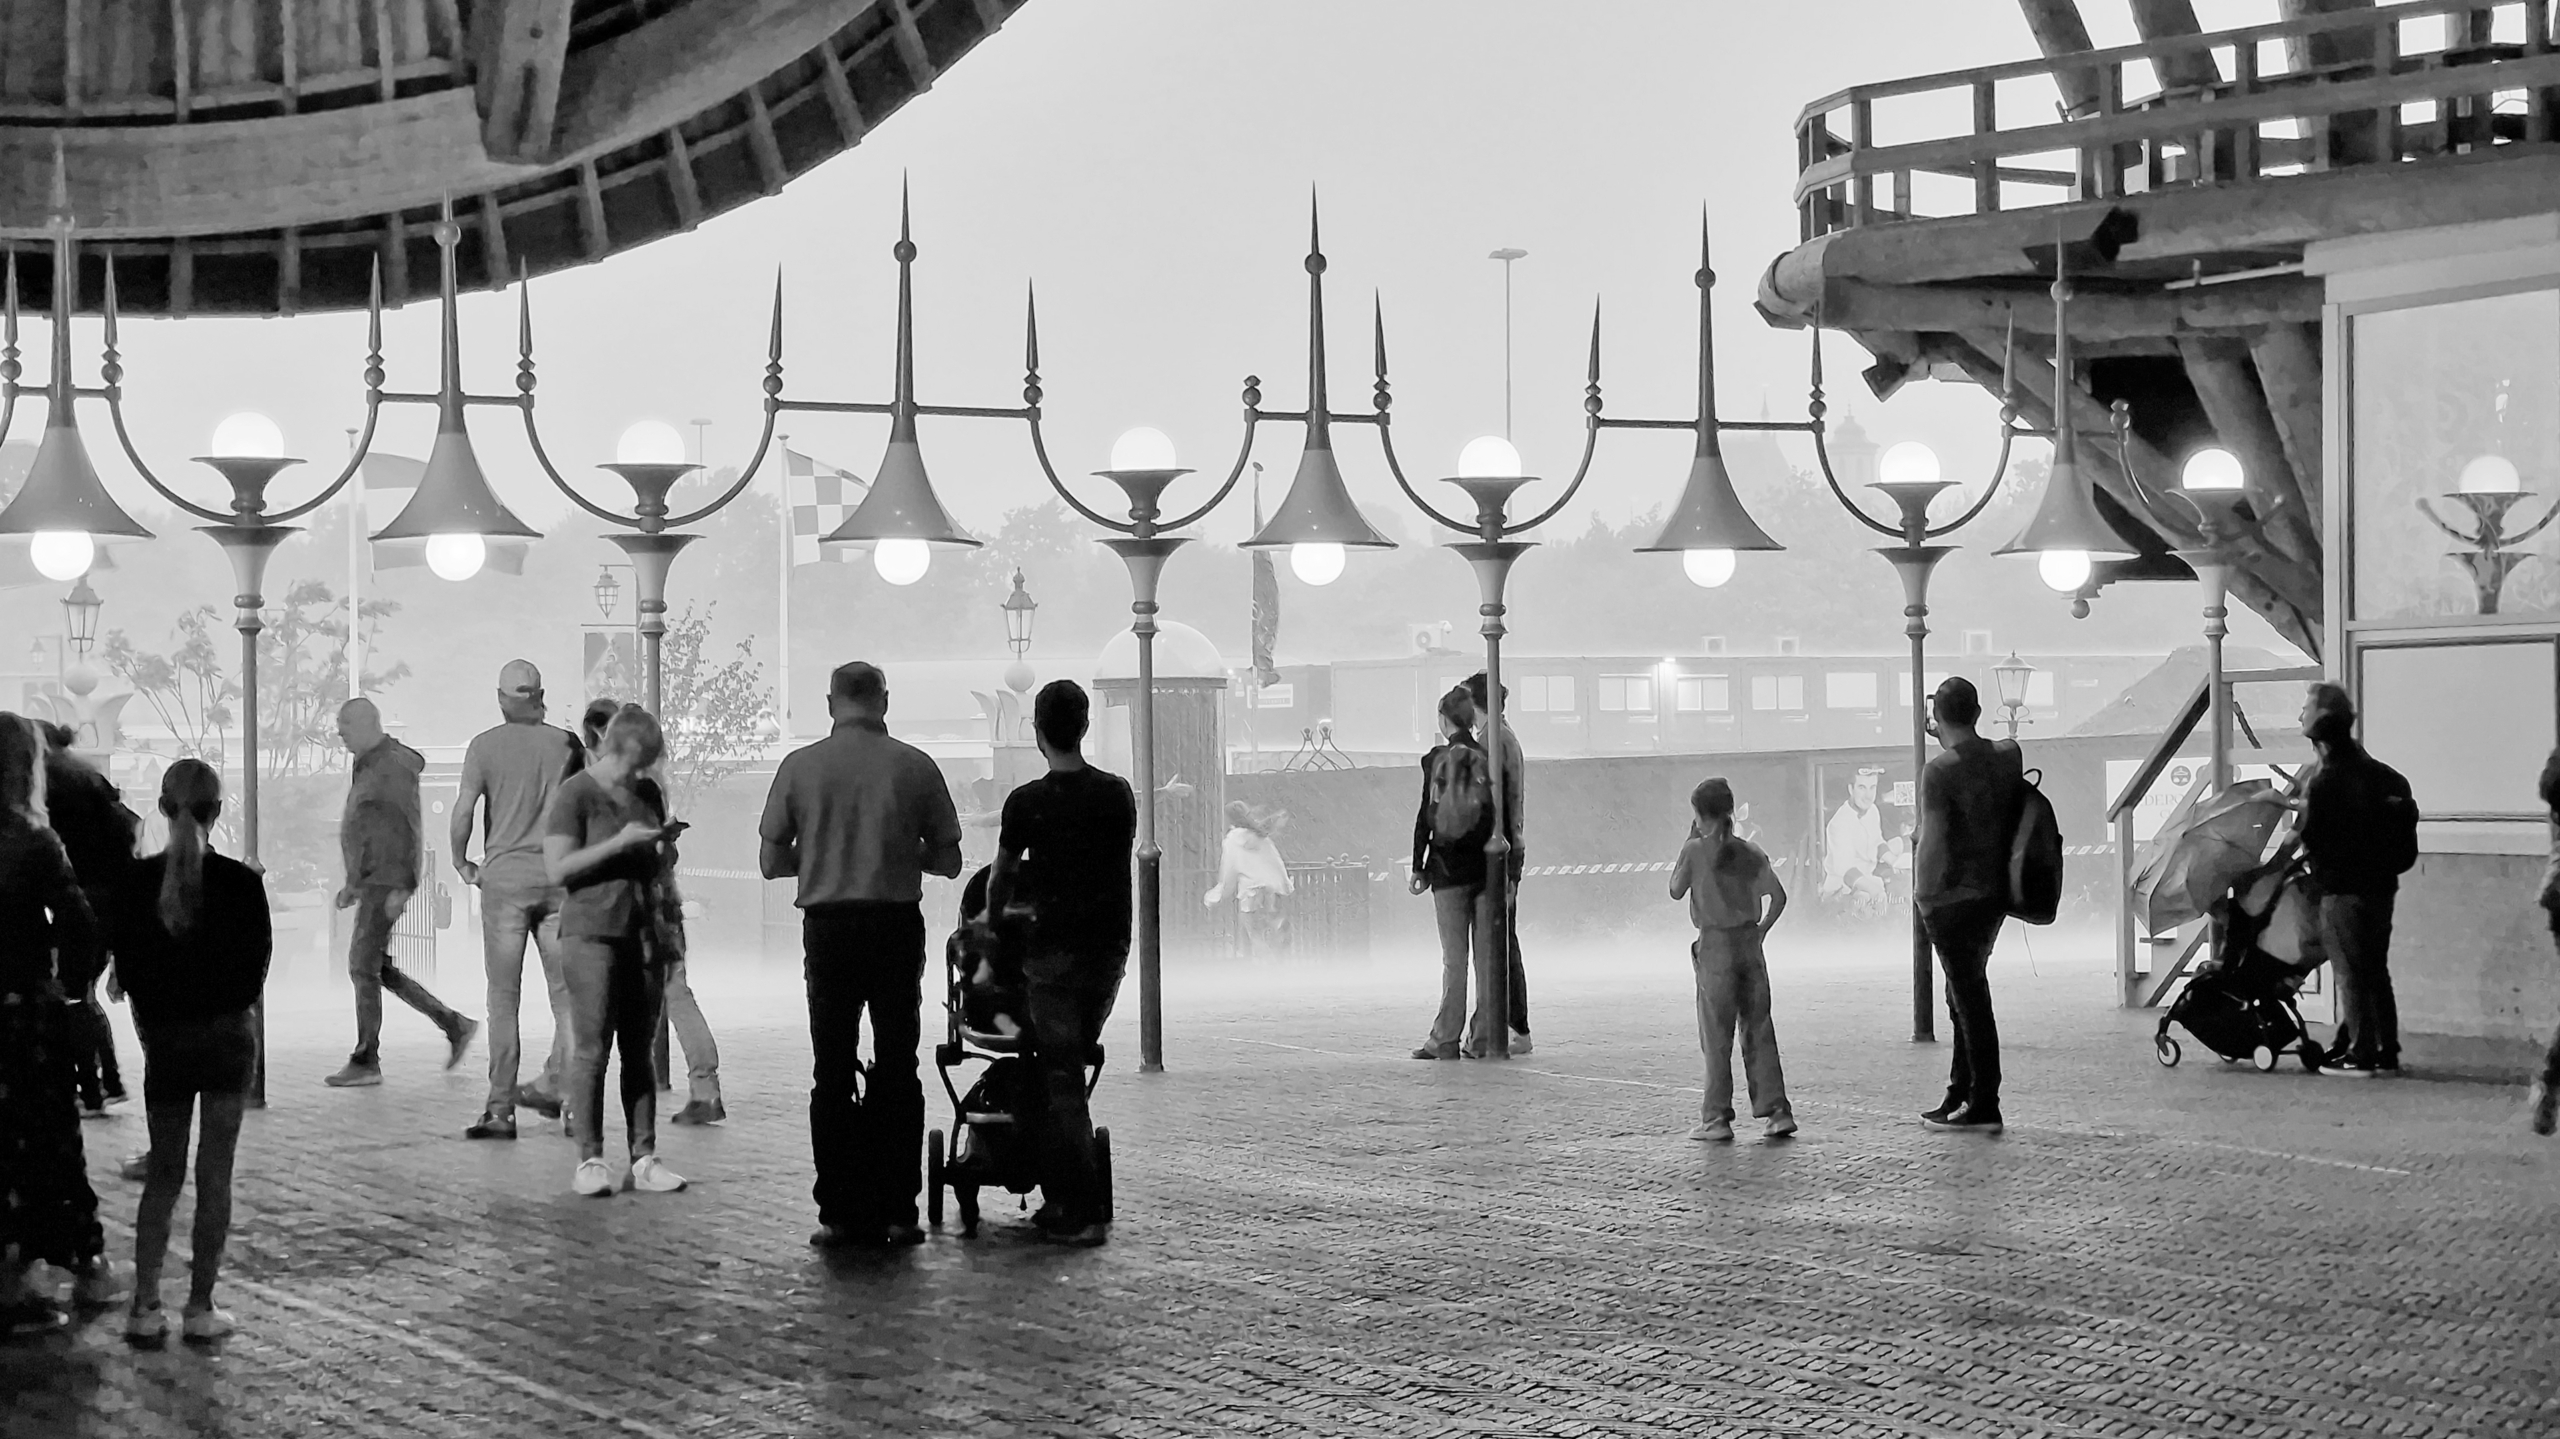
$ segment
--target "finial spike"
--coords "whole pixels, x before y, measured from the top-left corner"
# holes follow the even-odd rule
[[[910,214],[909,183],[906,175],[902,171],[901,182],[901,241],[911,240],[909,221]]]
[[[104,266],[104,281],[102,299],[103,340],[106,348],[112,350],[116,347],[118,326],[118,297],[114,252],[108,249],[103,256]]]
[[[19,337],[20,287],[18,255],[12,248],[7,254],[5,286],[5,337],[5,344],[14,351]]]
[[[1588,383],[1596,385],[1600,378],[1601,350],[1601,302],[1595,297],[1589,352],[1588,371]]]
[[[1037,328],[1036,297],[1036,282],[1026,281],[1026,336],[1025,365],[1026,371],[1036,373],[1040,367]]]
[[[528,360],[532,357],[533,336],[530,309],[529,273],[525,264],[520,260],[516,286],[519,296],[519,336],[520,356]]]
[[[1311,185],[1310,196],[1310,232],[1309,251],[1311,255],[1321,254],[1320,225],[1320,206],[1318,194],[1315,188]]]
[[[1388,359],[1383,324],[1382,296],[1373,289],[1373,320],[1374,366],[1377,379],[1384,381],[1388,372]]]
[[[1702,203],[1701,214],[1701,266],[1702,270],[1711,268],[1711,215],[1708,207]]]
[[[372,258],[370,269],[368,309],[368,350],[378,354],[382,343],[381,334],[383,301],[381,259],[378,250]]]
[[[783,349],[783,272],[781,266],[777,265],[775,279],[769,337],[769,360],[777,363],[781,360]]]

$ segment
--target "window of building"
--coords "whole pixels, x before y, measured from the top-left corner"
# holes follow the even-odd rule
[[[1892,703],[1903,707],[1909,703],[1911,687],[1911,675],[1909,671],[1898,671]],[[1926,692],[1934,692],[1936,686],[1947,678],[1947,673],[1933,671],[1926,674]]]
[[[1596,683],[1597,708],[1603,712],[1651,713],[1654,709],[1653,680],[1650,676],[1621,676],[1602,676]]]
[[[1752,677],[1752,709],[1763,711],[1800,712],[1804,709],[1804,681],[1801,675],[1760,675]]]
[[[1870,710],[1878,708],[1878,676],[1872,671],[1828,672],[1824,675],[1825,706],[1834,709]]]
[[[1518,709],[1524,712],[1545,712],[1548,708],[1547,678],[1542,676],[1526,676],[1516,681],[1515,693]]]
[[[2055,685],[2053,673],[2049,670],[2038,669],[2029,676],[2026,695],[2026,704],[2031,708],[2052,708],[2055,703]]]
[[[1728,712],[1731,706],[1730,683],[1727,676],[1689,676],[1678,678],[1676,688],[1676,707],[1683,712]]]

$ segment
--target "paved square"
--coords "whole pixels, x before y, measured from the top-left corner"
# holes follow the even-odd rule
[[[991,1203],[982,1238],[833,1261],[806,1249],[805,1036],[793,987],[768,980],[705,995],[727,1062],[731,1123],[714,1131],[666,1130],[663,1153],[695,1183],[683,1195],[576,1199],[556,1128],[533,1123],[513,1146],[460,1140],[481,1091],[478,1058],[446,1076],[413,1016],[395,1013],[384,1088],[338,1093],[316,1082],[342,1055],[344,1016],[311,1000],[277,1018],[273,1107],[249,1123],[226,1298],[243,1328],[219,1353],[128,1351],[107,1317],[66,1338],[0,1350],[5,1439],[180,1436],[1345,1435],[2560,1435],[2560,1149],[2523,1132],[2515,1090],[2452,1082],[2347,1083],[2150,1058],[2147,1017],[2112,1011],[2096,964],[2004,949],[1997,964],[2013,1129],[1998,1139],[1928,1133],[1909,1116],[1937,1098],[1946,1054],[1906,1043],[1907,998],[1896,966],[1793,957],[1775,945],[1778,1027],[1805,1132],[1789,1144],[1686,1142],[1699,1094],[1685,962],[1653,941],[1587,964],[1532,955],[1538,1051],[1509,1065],[1407,1061],[1428,1014],[1429,962],[1177,978],[1169,993],[1168,1075],[1135,1076],[1135,992],[1125,993],[1096,1115],[1114,1129],[1121,1220],[1108,1249],[1065,1252],[1029,1242],[1011,1206]],[[142,1128],[132,1115],[86,1130],[121,1263],[136,1189],[111,1174]]]

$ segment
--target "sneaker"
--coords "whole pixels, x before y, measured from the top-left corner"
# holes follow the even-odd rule
[[[2530,1127],[2536,1135],[2551,1136],[2560,1125],[2560,1088],[2556,1088],[2546,1081],[2537,1081],[2533,1086],[2530,1107]]]
[[[823,1224],[811,1233],[808,1242],[811,1247],[823,1250],[840,1250],[860,1247],[866,1243],[863,1233],[847,1226]]]
[[[448,1071],[459,1066],[482,1027],[478,1021],[458,1016],[454,1027],[447,1032],[449,1043],[448,1059],[445,1067]]]
[[[1425,1045],[1412,1051],[1410,1057],[1416,1060],[1432,1061],[1445,1060],[1456,1060],[1461,1057],[1460,1050],[1454,1045],[1439,1047]]]
[[[2339,1061],[2324,1066],[2319,1072],[2326,1077],[2357,1079],[2371,1079],[2377,1076],[2377,1069],[2370,1064],[2358,1061]]]
[[[671,1193],[686,1188],[687,1181],[654,1155],[645,1155],[634,1160],[626,1181],[626,1188],[649,1193]],[[580,1172],[582,1177],[586,1168],[582,1164]]]
[[[1929,1121],[1931,1127],[1951,1131],[1973,1132],[1996,1135],[2003,1131],[2004,1123],[1997,1109],[1968,1102],[1940,1118]]]
[[[670,1123],[680,1125],[709,1125],[725,1121],[726,1115],[724,1102],[716,1100],[691,1100],[670,1118]]]
[[[145,1307],[137,1307],[129,1312],[123,1335],[130,1344],[146,1347],[156,1347],[165,1343],[169,1328],[167,1317],[161,1305],[155,1302]]]
[[[1764,1137],[1770,1139],[1778,1139],[1790,1137],[1796,1133],[1799,1126],[1789,1110],[1780,1110],[1768,1118],[1764,1131]]]
[[[84,1269],[75,1271],[72,1289],[72,1301],[75,1306],[87,1309],[102,1308],[124,1298],[124,1280],[111,1262],[101,1257]]]
[[[1510,1035],[1509,1052],[1513,1057],[1525,1057],[1535,1052],[1530,1034],[1524,1031],[1515,1031]]]
[[[1095,1221],[1079,1225],[1045,1230],[1041,1236],[1049,1242],[1080,1248],[1098,1247],[1107,1244],[1110,1226],[1107,1221]]]
[[[557,1096],[536,1087],[520,1087],[516,1094],[516,1102],[518,1106],[532,1111],[547,1119],[559,1119],[563,1112],[563,1104]]]
[[[479,1140],[513,1140],[519,1137],[516,1122],[512,1116],[502,1116],[492,1112],[486,1112],[464,1130],[466,1139]]]
[[[378,1086],[381,1082],[381,1072],[379,1065],[350,1060],[341,1070],[324,1078],[324,1085],[335,1088],[362,1087]]]
[[[1730,1120],[1716,1119],[1702,1122],[1692,1128],[1688,1136],[1692,1141],[1709,1142],[1730,1142],[1735,1136]]]
[[[232,1334],[236,1326],[233,1317],[227,1312],[215,1306],[199,1310],[191,1308],[185,1313],[182,1324],[182,1335],[186,1342],[199,1344],[214,1342]]]
[[[923,1228],[914,1224],[891,1224],[883,1231],[882,1242],[890,1247],[910,1247],[925,1244],[927,1236]]]
[[[1940,1105],[1931,1110],[1922,1112],[1918,1117],[1922,1122],[1933,1125],[1941,1123],[1963,1106],[1965,1101],[1962,1097],[1950,1094]]]
[[[614,1184],[610,1169],[601,1158],[582,1159],[573,1175],[573,1191],[586,1197],[608,1197],[614,1192]]]

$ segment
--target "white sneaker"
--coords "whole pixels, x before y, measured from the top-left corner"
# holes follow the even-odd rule
[[[1700,1123],[1692,1128],[1688,1136],[1692,1141],[1711,1142],[1728,1142],[1734,1139],[1734,1131],[1729,1120],[1717,1119]]]
[[[613,1193],[614,1187],[611,1171],[601,1158],[589,1158],[579,1162],[573,1177],[573,1190],[580,1195],[590,1197],[608,1197]]]
[[[1771,1139],[1784,1138],[1794,1135],[1798,1129],[1798,1125],[1791,1112],[1782,1109],[1770,1116],[1764,1130],[1764,1136]]]
[[[159,1304],[153,1303],[146,1307],[135,1308],[129,1312],[124,1336],[131,1343],[142,1346],[154,1346],[165,1342],[169,1327],[165,1312]]]
[[[687,1181],[676,1173],[655,1155],[646,1155],[633,1161],[627,1182],[628,1187],[642,1192],[665,1193],[680,1191],[686,1187]]]
[[[183,1338],[190,1343],[205,1343],[218,1340],[232,1334],[236,1326],[232,1316],[226,1311],[216,1307],[203,1310],[189,1310],[184,1317],[182,1327]]]
[[[1526,1057],[1535,1052],[1531,1037],[1527,1032],[1513,1031],[1509,1038],[1509,1053],[1514,1057]]]

